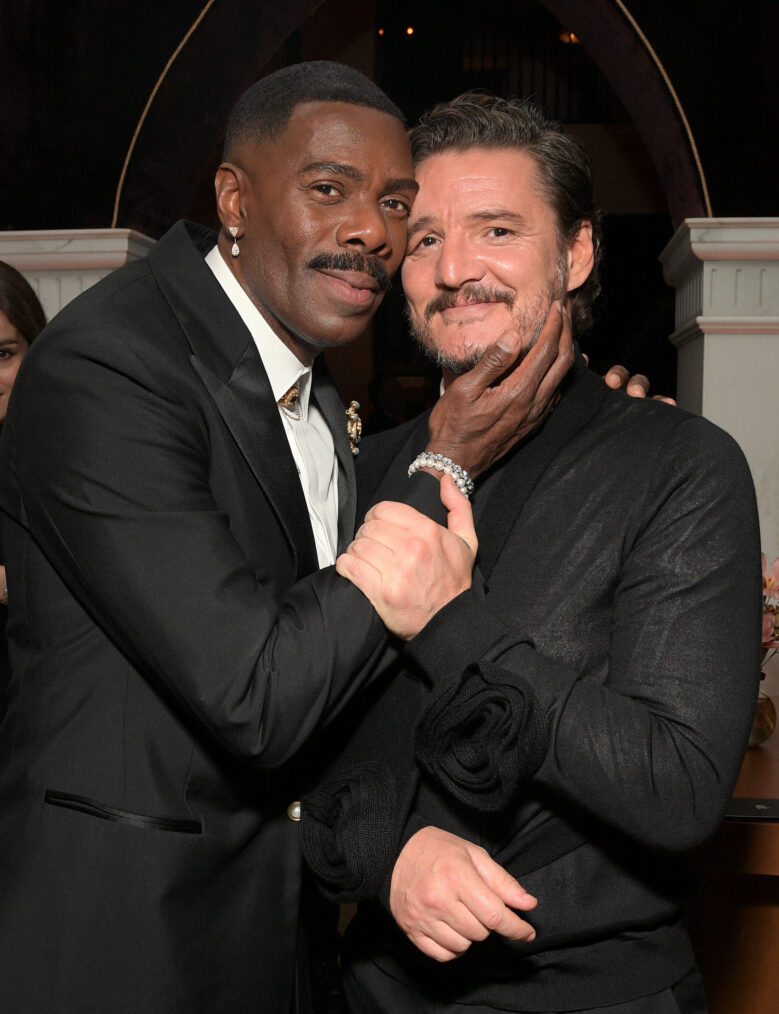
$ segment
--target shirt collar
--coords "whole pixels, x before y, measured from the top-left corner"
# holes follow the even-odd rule
[[[206,255],[205,261],[251,334],[260,355],[272,389],[274,399],[278,401],[296,382],[300,387],[299,401],[302,418],[307,418],[310,390],[311,371],[299,361],[292,351],[278,338],[238,281],[221,255],[217,245]]]

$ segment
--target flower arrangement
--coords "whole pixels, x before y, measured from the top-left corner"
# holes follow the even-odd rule
[[[762,644],[765,660],[770,652],[772,656],[779,646],[779,556],[768,569],[766,555],[761,553],[762,571],[763,613],[762,620]]]
[[[779,558],[768,568],[766,555],[761,553],[763,606],[762,619],[762,634],[763,664],[779,650]],[[748,745],[752,747],[759,746],[771,736],[777,724],[776,708],[770,696],[761,691],[758,695],[756,710]],[[761,670],[760,679],[765,679],[766,673]]]

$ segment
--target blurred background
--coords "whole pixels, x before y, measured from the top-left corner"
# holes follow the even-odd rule
[[[473,5],[403,0],[288,0],[283,5],[254,0],[110,0],[74,0],[56,4],[42,0],[7,0],[0,10],[0,230],[71,229],[116,226],[157,238],[180,216],[215,225],[212,181],[227,113],[238,95],[259,76],[286,63],[319,58],[342,60],[366,72],[402,107],[411,124],[424,108],[472,86],[534,98],[584,140],[594,163],[597,197],[605,216],[606,256],[595,328],[583,344],[597,368],[620,361],[651,376],[654,390],[675,393],[676,351],[667,338],[674,329],[673,292],[664,282],[658,256],[684,217],[769,215],[777,210],[775,97],[777,90],[775,7],[759,0],[485,0]],[[364,342],[330,358],[345,395],[369,404],[368,381],[377,376],[413,409],[429,390],[427,366],[406,339],[400,292],[393,293]]]

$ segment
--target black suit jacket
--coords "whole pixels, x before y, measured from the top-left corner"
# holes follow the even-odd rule
[[[3,543],[12,594],[9,628],[12,668],[0,738],[0,977],[3,1010],[18,1012],[285,1012],[291,1000],[300,872],[299,827],[286,810],[301,795],[303,776],[286,762],[370,678],[383,647],[384,631],[364,597],[330,569],[319,573],[304,497],[262,363],[247,329],[202,260],[214,234],[179,222],[144,260],[115,273],[66,308],[34,345],[20,375],[2,440]],[[355,488],[342,404],[323,364],[317,366],[313,393],[331,427],[340,464],[340,541],[342,548],[354,530]]]

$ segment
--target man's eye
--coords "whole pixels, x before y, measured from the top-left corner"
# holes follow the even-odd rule
[[[434,245],[437,241],[436,237],[431,235],[423,237],[420,242],[420,246],[430,247]]]
[[[506,228],[502,227],[492,227],[488,234],[496,238],[502,238],[510,234],[510,230]]]
[[[340,192],[335,185],[327,183],[319,183],[314,185],[313,190],[326,196],[338,196]]]
[[[390,209],[388,210],[401,212],[407,215],[410,213],[410,206],[408,202],[400,198],[388,198],[383,201],[383,207]]]

